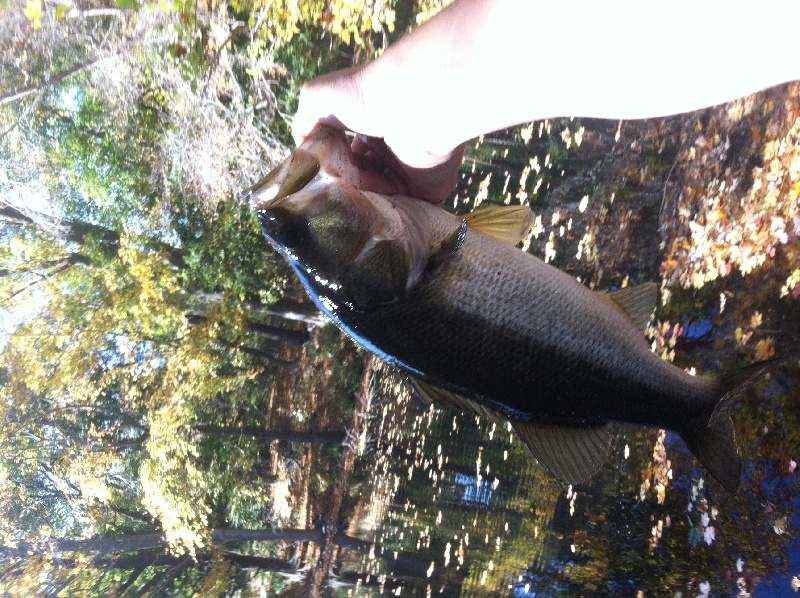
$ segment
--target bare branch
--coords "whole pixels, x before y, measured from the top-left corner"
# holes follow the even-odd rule
[[[38,92],[47,87],[57,85],[69,77],[107,62],[115,60],[120,56],[121,52],[108,56],[102,57],[83,63],[79,64],[46,78],[45,80],[17,91],[0,97],[0,105],[8,104]]]

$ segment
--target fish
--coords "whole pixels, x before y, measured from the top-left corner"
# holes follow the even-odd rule
[[[612,448],[611,423],[626,422],[675,431],[712,477],[731,493],[738,489],[743,471],[730,414],[737,398],[768,367],[764,362],[719,375],[692,375],[654,354],[643,332],[658,300],[658,284],[647,283],[606,293],[594,292],[571,276],[516,247],[532,226],[533,214],[527,206],[490,206],[461,217],[429,203],[402,195],[383,195],[360,189],[360,177],[345,133],[323,125],[313,132],[287,159],[243,195],[258,214],[262,230],[272,247],[287,260],[315,303],[345,333],[359,345],[400,369],[416,393],[426,402],[455,407],[510,424],[536,460],[561,481],[582,484],[602,468]]]

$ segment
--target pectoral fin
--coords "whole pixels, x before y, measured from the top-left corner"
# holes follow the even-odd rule
[[[469,228],[485,235],[514,246],[526,238],[534,222],[534,214],[528,206],[500,206],[494,205],[479,209],[469,214],[465,218]]]
[[[657,306],[659,286],[655,283],[651,282],[624,288],[604,294],[609,299],[629,317],[638,328],[644,329]]]
[[[509,421],[522,442],[527,446],[533,456],[554,476],[568,483],[575,484],[584,482],[600,470],[610,453],[612,441],[607,424],[588,426],[568,426],[536,423],[510,420],[496,410],[480,402],[447,390],[433,384],[408,376],[407,381],[418,396],[427,404],[434,404],[441,407],[450,407],[484,417],[499,424]]]
[[[362,255],[358,256],[350,273],[347,278],[353,301],[357,308],[367,310],[392,303],[405,298],[409,291],[410,266],[408,256],[402,247],[393,242],[384,240],[376,242],[368,247]]]
[[[533,455],[551,474],[568,483],[575,484],[584,482],[599,471],[609,455],[612,443],[607,424],[592,426],[571,427],[556,425],[545,425],[528,422],[512,421],[512,426]]]

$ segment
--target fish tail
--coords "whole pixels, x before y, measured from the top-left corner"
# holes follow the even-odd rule
[[[715,415],[701,431],[681,434],[688,448],[715,479],[729,492],[735,493],[740,485],[742,466],[735,439],[733,423],[729,413]]]
[[[740,485],[742,466],[736,443],[731,413],[738,399],[748,388],[774,365],[777,359],[773,359],[754,364],[716,377],[715,400],[709,416],[708,412],[689,423],[689,431],[681,434],[687,446],[713,477],[729,492],[735,493]]]

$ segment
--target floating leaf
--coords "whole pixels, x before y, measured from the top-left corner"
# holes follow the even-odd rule
[[[708,526],[704,531],[703,537],[707,545],[711,545],[715,539],[715,530],[714,526]]]
[[[788,519],[785,515],[775,520],[773,527],[774,532],[779,535],[786,533],[788,524]]]
[[[702,540],[703,536],[701,532],[699,527],[692,525],[690,529],[689,537],[689,541],[690,545],[694,548],[698,547]]]

